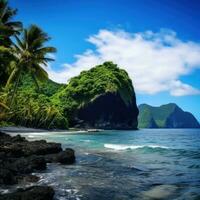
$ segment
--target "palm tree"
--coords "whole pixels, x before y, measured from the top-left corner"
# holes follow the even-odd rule
[[[56,52],[56,49],[53,47],[45,46],[45,43],[50,39],[46,33],[36,25],[31,25],[28,29],[24,29],[24,30],[21,37],[15,36],[16,40],[16,42],[13,46],[13,50],[15,58],[15,60],[12,64],[12,71],[9,77],[6,86],[7,89],[14,81],[14,88],[11,96],[10,105],[12,105],[12,102],[15,94],[16,94],[20,79],[22,75],[23,74],[27,73],[31,75],[35,83],[38,90],[39,90],[39,88],[38,79],[42,81],[48,79],[48,75],[47,73],[43,68],[43,66],[47,66],[49,61],[53,61],[55,60],[47,56],[49,55],[47,54]]]
[[[11,37],[19,33],[22,29],[22,23],[18,21],[14,21],[12,20],[15,15],[16,15],[17,11],[16,9],[13,9],[8,6],[8,2],[5,0],[0,0],[0,85],[3,86],[8,78],[10,71],[10,66],[9,68],[10,60],[12,60],[13,59],[12,54],[10,49],[11,43],[12,45]]]
[[[18,21],[12,21],[12,18],[16,15],[17,11],[16,9],[13,9],[8,6],[8,4],[7,0],[0,0],[0,45],[9,46],[10,46],[11,42],[11,41],[10,37],[14,35],[19,34],[22,28],[22,23]]]

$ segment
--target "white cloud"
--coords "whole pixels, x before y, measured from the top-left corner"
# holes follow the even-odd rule
[[[100,30],[98,34],[89,37],[87,41],[96,46],[95,50],[86,50],[82,55],[76,55],[76,61],[71,64],[64,64],[62,70],[58,71],[54,71],[51,67],[47,70],[51,78],[58,82],[66,83],[70,78],[79,74],[83,70],[87,70],[96,65],[104,62],[105,61],[112,61],[128,72],[134,84],[135,90],[140,93],[153,94],[164,91],[169,91],[170,94],[176,96],[200,94],[200,90],[180,81],[180,77],[184,75],[189,75],[194,70],[200,67],[200,44],[190,41],[185,42],[178,39],[175,32],[168,30],[162,30],[157,33],[150,31],[132,34],[121,30],[116,31]]]

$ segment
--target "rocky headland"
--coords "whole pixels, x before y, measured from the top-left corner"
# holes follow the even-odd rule
[[[136,97],[133,85],[131,80],[128,74],[125,70],[121,69],[115,64],[111,62],[106,62],[101,65],[96,66],[87,71],[80,72],[80,75],[70,79],[69,83],[61,90],[51,97],[52,101],[56,102],[63,110],[64,115],[68,116],[69,126],[71,127],[84,128],[107,129],[111,129],[132,130],[137,129],[138,121],[137,119],[138,115],[138,109],[136,103]]]

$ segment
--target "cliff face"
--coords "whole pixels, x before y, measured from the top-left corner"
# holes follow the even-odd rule
[[[155,107],[145,104],[140,105],[139,108],[140,113],[139,116],[139,127],[142,128],[200,128],[200,126],[198,122],[194,116],[191,113],[183,111],[182,109],[175,104],[171,103],[169,104],[163,105],[159,107]]]
[[[169,127],[178,128],[200,128],[200,126],[198,122],[194,116],[190,113],[189,112],[185,112],[181,109],[178,107],[177,106],[174,110],[169,116],[166,121],[166,127],[169,128],[167,127],[171,128]]]
[[[83,124],[79,124],[87,127],[92,127],[104,129],[136,129],[137,127],[137,113],[138,113],[136,108],[133,104],[127,105],[125,104],[118,93],[105,93],[96,98],[95,100],[89,103],[85,106],[77,110],[76,117],[79,119],[83,120]]]
[[[70,126],[82,127],[91,128],[114,129],[137,129],[137,125],[138,107],[137,109],[135,94],[132,83],[125,70],[119,69],[116,65],[111,62],[106,62],[103,64],[95,67],[88,71],[81,72],[79,76],[72,78],[69,83],[64,90],[54,96],[54,101],[60,102],[58,103],[63,106],[64,112],[70,120],[69,119]]]

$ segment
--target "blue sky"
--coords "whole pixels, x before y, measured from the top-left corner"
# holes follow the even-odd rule
[[[200,50],[200,31],[199,27],[200,11],[200,2],[197,0],[181,0],[177,1],[167,0],[103,0],[99,1],[89,0],[80,0],[76,1],[70,0],[31,0],[27,1],[15,0],[10,0],[10,5],[19,9],[17,19],[23,21],[25,26],[32,24],[36,24],[43,28],[52,38],[50,44],[56,47],[58,51],[55,56],[56,61],[50,65],[48,71],[51,77],[55,80],[61,82],[73,75],[76,75],[80,70],[87,69],[92,65],[108,59],[116,62],[127,70],[133,80],[134,85],[137,93],[137,103],[147,103],[153,105],[157,105],[174,102],[184,109],[191,112],[200,120],[200,96],[199,92],[200,88],[200,61],[198,57]]]

